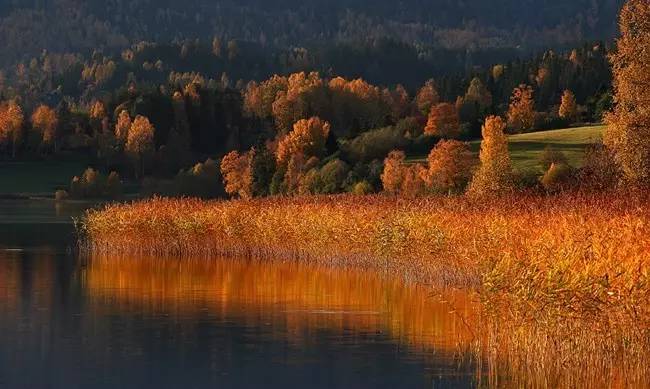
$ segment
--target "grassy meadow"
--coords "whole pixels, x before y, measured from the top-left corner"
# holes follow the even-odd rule
[[[602,139],[602,136],[605,126],[593,126],[589,127],[571,128],[514,135],[509,137],[509,146],[511,159],[513,163],[514,168],[523,173],[542,173],[539,161],[542,154],[545,148],[549,147],[564,153],[569,164],[576,168],[581,167],[585,149],[589,145],[597,142]],[[473,148],[478,151],[480,148],[480,141],[472,143]]]
[[[539,175],[543,174],[540,162],[540,158],[547,147],[563,152],[567,158],[567,163],[576,168],[581,167],[586,147],[601,140],[605,126],[589,126],[536,132],[513,135],[509,136],[509,144],[510,156],[515,170],[524,175]],[[481,141],[477,140],[470,142],[471,149],[478,155]],[[410,159],[415,162],[422,162],[426,161],[426,155]]]

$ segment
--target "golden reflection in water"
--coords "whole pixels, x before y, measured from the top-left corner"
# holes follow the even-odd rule
[[[410,286],[398,280],[387,280],[373,273],[329,268],[319,268],[293,263],[222,259],[183,259],[140,257],[118,258],[95,255],[90,258],[82,279],[91,299],[110,299],[112,304],[95,304],[108,307],[122,304],[139,307],[142,311],[156,312],[163,311],[185,316],[207,312],[234,317],[245,324],[279,327],[295,342],[309,342],[309,332],[320,330],[345,331],[346,335],[355,336],[370,333],[384,333],[403,344],[422,350],[434,349],[438,352],[456,353],[459,345],[468,344],[472,338],[468,325],[472,325],[474,308],[470,298],[465,294],[458,292],[446,292],[443,299],[424,287]],[[270,319],[273,323],[259,323]]]

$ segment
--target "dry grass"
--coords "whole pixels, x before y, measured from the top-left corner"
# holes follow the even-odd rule
[[[100,211],[91,211],[81,226],[87,247],[99,252],[136,252],[154,254],[230,254],[303,260],[328,265],[350,265],[403,276],[407,280],[439,286],[474,288],[482,298],[486,339],[483,349],[495,378],[523,377],[523,381],[513,381],[516,386],[569,387],[588,383],[626,386],[643,383],[650,342],[650,284],[650,211],[648,194],[574,194],[546,197],[520,194],[483,202],[462,198],[433,198],[417,200],[403,200],[384,196],[364,197],[347,196],[222,202],[157,199],[125,205],[112,205]]]

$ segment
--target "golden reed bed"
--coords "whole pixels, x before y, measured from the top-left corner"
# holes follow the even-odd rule
[[[292,259],[328,265],[361,267],[400,276],[407,280],[434,286],[469,288],[477,292],[482,302],[482,332],[487,335],[482,348],[496,377],[522,377],[527,386],[583,386],[585,382],[621,386],[645,384],[647,351],[650,347],[650,265],[650,196],[645,193],[616,193],[588,194],[574,193],[548,197],[520,194],[487,201],[472,200],[460,197],[407,200],[384,196],[358,197],[354,196],[279,198],[250,201],[204,201],[188,199],[155,199],[123,205],[111,205],[99,211],[90,211],[79,226],[84,247],[95,252],[194,255],[217,254]]]

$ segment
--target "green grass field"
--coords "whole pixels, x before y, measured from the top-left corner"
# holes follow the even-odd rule
[[[509,137],[511,158],[513,162],[513,167],[519,172],[525,175],[536,174],[541,174],[540,158],[545,148],[549,146],[554,149],[563,152],[566,156],[570,164],[574,167],[581,167],[585,149],[588,145],[601,140],[605,126],[591,126],[587,127],[572,128],[537,132],[523,134],[513,135]],[[471,149],[478,153],[480,149],[480,141],[473,141],[471,144]],[[425,161],[424,157],[409,159],[411,161]]]
[[[68,188],[70,181],[73,176],[82,174],[88,165],[87,161],[80,160],[78,161],[37,161],[19,162],[6,161],[0,162],[0,195],[5,194],[53,194],[57,189]]]

